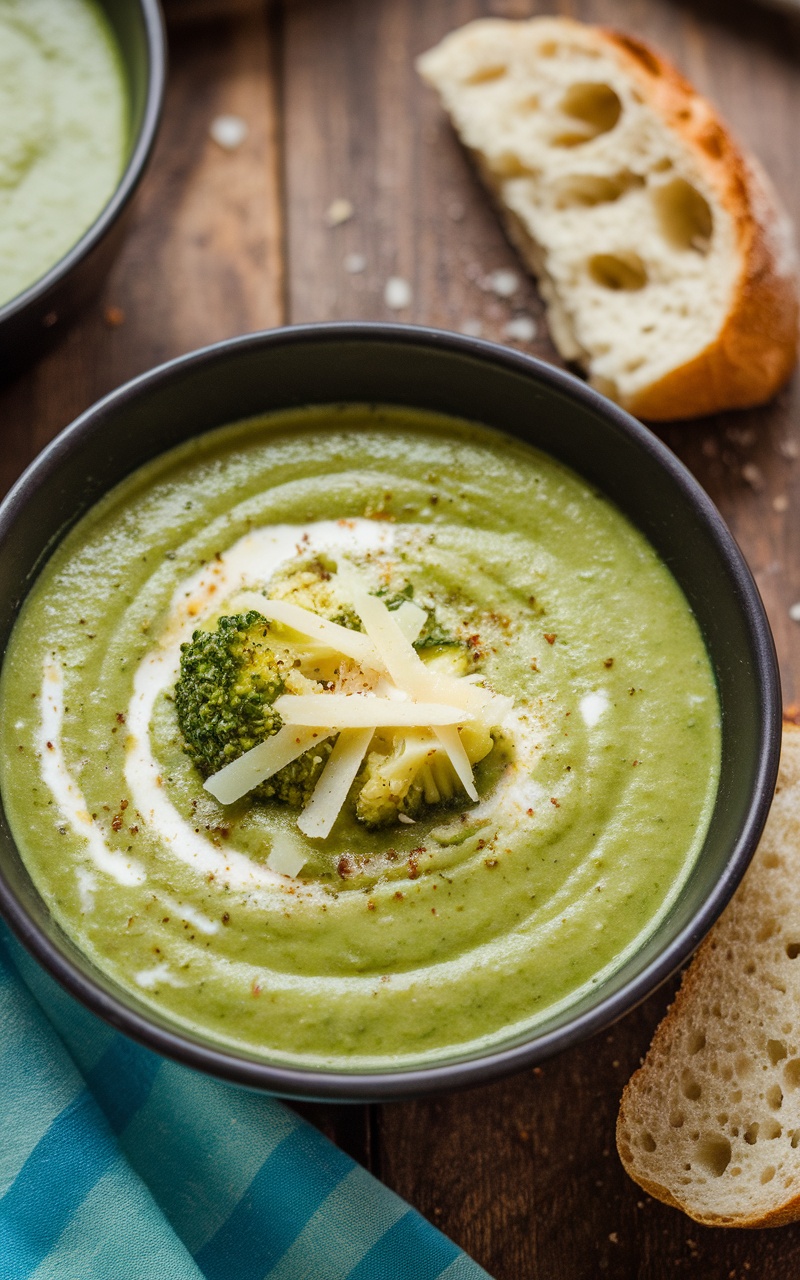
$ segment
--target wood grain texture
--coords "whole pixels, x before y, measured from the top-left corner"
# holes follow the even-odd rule
[[[166,119],[154,162],[143,185],[130,235],[101,299],[43,362],[0,392],[0,484],[4,489],[55,431],[107,390],[160,360],[233,333],[289,321],[372,318],[470,329],[502,342],[510,319],[528,315],[539,325],[535,339],[521,347],[555,362],[535,288],[523,272],[433,95],[417,80],[412,59],[452,28],[479,15],[522,17],[545,9],[625,28],[658,43],[719,105],[741,137],[760,155],[796,220],[800,221],[800,168],[796,161],[796,122],[800,115],[800,23],[740,0],[503,0],[167,0],[172,61]],[[613,1146],[619,1092],[645,1049],[673,988],[668,986],[614,1028],[537,1069],[462,1095],[369,1109],[304,1106],[298,1108],[466,1248],[499,1280],[655,1280],[684,1275],[713,1280],[786,1280],[800,1274],[800,1226],[760,1235],[701,1228],[642,1195],[623,1173]],[[787,703],[800,703],[800,628],[787,611],[800,597],[800,386],[796,380],[771,407],[660,431],[724,511],[754,570],[776,633]],[[247,142],[227,153],[209,139],[209,121],[222,112],[241,116],[249,126]],[[393,275],[411,285],[411,304],[396,312],[387,307],[383,289]],[[491,291],[490,275],[500,267],[519,273],[519,288],[509,300]],[[336,227],[325,216],[336,198],[351,201],[354,216]]]

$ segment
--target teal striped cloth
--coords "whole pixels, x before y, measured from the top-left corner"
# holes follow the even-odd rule
[[[278,1101],[210,1079],[143,1049],[90,1014],[59,988],[0,925],[0,1280],[370,1280],[487,1280],[487,1273],[403,1201]]]

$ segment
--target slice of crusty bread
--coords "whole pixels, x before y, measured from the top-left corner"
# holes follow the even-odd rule
[[[636,39],[562,18],[538,18],[526,21],[478,20],[452,33],[417,61],[420,74],[437,89],[458,133],[496,199],[511,238],[539,280],[554,341],[564,357],[583,365],[592,383],[635,414],[653,420],[691,417],[764,402],[786,381],[796,360],[798,317],[796,261],[790,224],[762,170],[735,143],[712,106],[659,54]]]
[[[699,950],[686,975],[677,998],[657,1030],[646,1059],[624,1090],[617,1126],[617,1144],[625,1169],[647,1192],[707,1225],[753,1227],[780,1225],[800,1218],[800,729],[786,725],[775,800],[759,848],[736,895]]]

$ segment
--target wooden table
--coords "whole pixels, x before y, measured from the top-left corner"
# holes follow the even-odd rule
[[[483,336],[503,341],[507,322],[519,312],[537,319],[538,336],[523,348],[556,363],[535,289],[527,279],[509,303],[480,287],[488,271],[520,268],[433,97],[417,80],[412,59],[455,26],[481,14],[522,17],[545,9],[628,28],[660,44],[721,107],[741,137],[760,155],[794,216],[800,222],[800,172],[796,143],[800,114],[800,22],[741,0],[561,0],[550,6],[516,0],[168,0],[172,67],[164,122],[155,160],[141,191],[131,233],[101,299],[45,360],[0,393],[0,482],[4,490],[49,438],[102,394],[164,359],[230,335],[284,323],[349,318],[396,319],[454,329],[482,327]],[[304,1106],[305,1114],[458,1242],[500,1280],[701,1276],[706,1280],[792,1280],[800,1275],[800,1225],[761,1234],[701,1228],[643,1195],[624,1175],[614,1149],[617,1102],[675,988],[673,983],[610,1031],[542,1066],[489,1087],[429,1101],[374,1107]],[[663,430],[664,437],[708,489],[746,552],[766,602],[780,654],[786,704],[800,703],[800,628],[787,611],[800,597],[800,381],[768,408]],[[247,120],[249,136],[237,150],[225,151],[208,136],[211,119],[225,112]],[[391,275],[409,281],[413,301],[398,313],[387,310],[383,288]],[[336,199],[350,201],[354,216],[336,227],[325,216]]]

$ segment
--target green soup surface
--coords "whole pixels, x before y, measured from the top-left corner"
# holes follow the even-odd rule
[[[487,429],[399,409],[350,406],[299,411],[214,431],[155,460],[119,485],[69,532],[41,572],[16,625],[0,679],[1,787],[6,810],[26,865],[51,911],[97,965],[146,1003],[210,1037],[284,1063],[357,1069],[428,1063],[508,1041],[587,994],[645,940],[675,899],[701,848],[715,798],[720,758],[720,717],[715,683],[698,626],[675,581],[642,535],[598,492],[548,456]],[[181,642],[237,588],[257,588],[300,549],[395,567],[436,602],[439,615],[468,645],[492,689],[515,699],[499,746],[475,769],[480,799],[434,810],[415,822],[371,832],[344,809],[327,840],[308,840],[296,829],[297,811],[277,804],[217,804],[183,751],[172,696]],[[295,879],[269,869],[269,853],[288,842],[304,863]]]
[[[116,188],[124,164],[128,127],[127,100],[119,54],[103,13],[93,0],[0,0],[0,306],[37,281],[64,256],[96,219]]]

